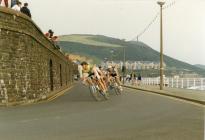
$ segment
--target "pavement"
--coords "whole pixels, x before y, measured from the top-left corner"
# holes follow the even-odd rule
[[[178,88],[174,88],[164,87],[164,89],[162,90],[159,89],[159,86],[144,85],[136,86],[138,85],[134,86],[129,84],[126,84],[125,87],[131,88],[139,90],[146,91],[162,95],[176,98],[184,100],[194,102],[192,103],[197,103],[203,105],[205,105],[205,91],[195,90],[182,89]]]
[[[88,88],[78,84],[61,96],[52,101],[39,104],[10,107],[0,107],[0,139],[5,140],[204,140],[204,108],[202,107],[161,96],[149,92],[125,88],[123,94],[118,96],[111,92],[111,98],[107,101],[98,102],[94,101],[89,92]]]

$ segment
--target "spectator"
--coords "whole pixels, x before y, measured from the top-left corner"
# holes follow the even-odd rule
[[[134,75],[133,71],[132,73],[131,71],[129,82],[132,82],[133,84]]]
[[[13,6],[12,9],[18,11],[22,10],[21,9],[21,5],[23,4],[19,1],[17,1],[16,5]]]
[[[137,75],[134,73],[133,85],[136,85],[137,83]]]
[[[12,7],[17,4],[17,1],[19,0],[11,0],[11,7]]]
[[[30,17],[31,19],[31,14],[29,9],[28,8],[28,3],[24,3],[24,5],[21,9],[21,12]]]
[[[52,39],[54,33],[50,28],[47,33],[45,35],[47,38]]]
[[[49,39],[52,39],[54,33],[51,29],[48,31],[49,35]]]
[[[48,31],[46,34],[45,32],[45,35],[48,39],[50,35]]]
[[[126,82],[129,82],[130,80],[130,75],[128,73],[126,76]]]
[[[139,86],[141,83],[142,78],[140,74],[139,74],[137,79],[138,83]]]
[[[132,85],[135,85],[136,83],[136,75],[133,71],[130,75],[131,79],[130,79],[132,83]]]
[[[50,39],[50,40],[54,42],[55,41],[56,41],[58,37],[57,36],[53,36],[54,34],[54,33],[50,28],[49,30],[45,35],[46,37]]]
[[[45,35],[47,38],[51,40],[57,49],[60,49],[59,45],[57,45],[56,41],[58,37],[57,36],[53,36],[54,34],[54,33],[50,28],[47,33]]]
[[[6,7],[10,7],[10,5],[11,1],[9,0],[0,0],[0,6]]]
[[[52,39],[52,41],[55,41],[59,38],[57,36],[53,36]]]

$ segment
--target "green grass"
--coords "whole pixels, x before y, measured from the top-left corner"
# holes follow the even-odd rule
[[[82,44],[95,46],[106,47],[122,47],[124,46],[109,43],[97,40],[95,40],[93,35],[63,35],[65,36],[60,36],[59,39],[59,41],[63,41],[72,42],[80,43]]]

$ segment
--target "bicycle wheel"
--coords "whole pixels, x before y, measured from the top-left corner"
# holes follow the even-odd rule
[[[95,86],[89,86],[89,89],[92,96],[96,101],[101,101],[101,99],[98,95],[98,91]]]
[[[96,82],[96,88],[99,94],[103,96],[105,100],[108,100],[109,98],[109,93],[103,91],[103,87],[102,86],[99,82]]]
[[[108,92],[104,92],[100,90],[98,92],[103,96],[105,100],[109,100],[110,96],[109,98],[109,93]]]
[[[115,83],[114,86],[114,90],[116,94],[116,95],[120,95],[122,91],[121,90],[117,83]]]

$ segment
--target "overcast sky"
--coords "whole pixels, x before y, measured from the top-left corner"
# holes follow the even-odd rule
[[[159,6],[156,4],[156,0],[61,0],[57,1],[49,0],[22,0],[22,2],[27,1],[31,10],[34,22],[45,32],[50,28],[54,30],[55,34],[59,35],[70,34],[99,34],[122,39],[130,40],[139,34],[155,16],[159,10]],[[205,14],[205,0],[176,0],[176,4],[171,7],[164,10],[164,50],[165,54],[180,60],[193,64],[205,64]],[[159,17],[148,30],[138,39],[149,45],[154,49],[159,51]],[[167,5],[173,1],[171,0],[166,0]]]

